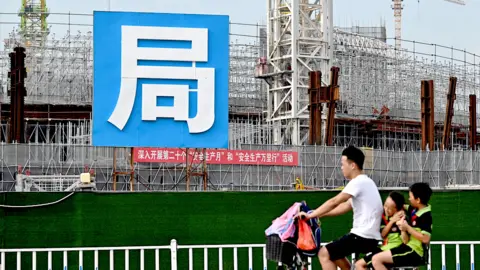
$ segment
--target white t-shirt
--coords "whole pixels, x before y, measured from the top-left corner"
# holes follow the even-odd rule
[[[373,180],[364,174],[362,174],[351,180],[342,191],[353,196],[349,201],[352,205],[353,213],[353,227],[350,232],[364,238],[381,240],[382,238],[380,233],[381,219],[383,211],[383,204],[377,187]]]

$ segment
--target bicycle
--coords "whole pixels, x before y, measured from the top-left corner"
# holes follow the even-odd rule
[[[277,234],[268,235],[266,243],[266,254],[267,260],[275,261],[280,264],[277,270],[306,270],[309,265],[308,258],[311,257],[316,257],[321,244],[321,231],[319,219],[309,219],[307,222],[312,230],[312,235],[314,239],[316,246],[313,250],[301,250],[297,248],[298,232],[298,220],[294,220],[295,231],[292,237],[285,240],[287,241],[282,241],[279,235]],[[299,211],[307,212],[311,211],[304,200],[300,204]]]
[[[272,235],[267,237],[266,251],[267,259],[279,263],[277,270],[306,270],[309,264],[308,261],[308,257],[301,251],[297,249],[296,244],[290,241],[282,242],[278,235]]]

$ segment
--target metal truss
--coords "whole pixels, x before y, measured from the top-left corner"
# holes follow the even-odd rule
[[[48,9],[46,5],[46,0],[42,0],[38,1],[34,0],[24,0],[18,14],[21,18],[20,28],[21,34],[24,38],[26,46],[37,47],[43,47],[49,32],[47,22],[47,18],[49,14]]]
[[[401,50],[398,50],[384,42],[380,40],[364,36],[357,34],[346,32],[336,28],[333,35],[334,39],[334,46],[336,54],[360,54],[367,55],[380,56],[392,59],[400,58],[404,56]]]
[[[323,80],[328,83],[328,72],[333,53],[332,47],[333,39],[332,0],[268,0],[267,31],[268,48],[267,53],[267,60],[270,67],[269,73],[265,77],[273,78],[268,88],[267,105],[267,121],[273,122],[273,132],[274,144],[286,144],[299,145],[306,139],[308,127],[308,72],[314,70],[321,70],[324,75]]]

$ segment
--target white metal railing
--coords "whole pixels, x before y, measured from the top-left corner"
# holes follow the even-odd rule
[[[124,269],[129,270],[131,265],[131,254],[135,251],[139,252],[139,266],[131,270],[145,270],[147,260],[151,265],[154,261],[155,270],[160,270],[160,252],[163,250],[170,253],[170,263],[167,263],[171,270],[178,270],[178,251],[183,250],[188,250],[188,270],[194,270],[194,250],[203,250],[203,269],[208,270],[209,260],[208,252],[211,250],[217,250],[218,258],[218,269],[223,270],[223,265],[225,249],[233,249],[233,270],[238,270],[240,261],[238,254],[240,249],[246,249],[248,253],[248,269],[252,270],[254,265],[254,249],[261,249],[263,254],[262,263],[262,269],[267,270],[267,264],[265,244],[197,245],[178,245],[176,240],[171,240],[170,245],[160,246],[140,246],[118,247],[54,248],[43,248],[37,249],[33,248],[21,249],[0,249],[1,262],[0,270],[13,269],[22,270],[22,262],[26,262],[24,257],[22,261],[22,255],[27,254],[31,254],[31,270],[43,269],[52,270],[53,262],[53,253],[58,252],[62,253],[63,267],[64,270],[72,269],[71,265],[78,265],[79,270],[84,270],[84,257],[87,252],[93,252],[94,256],[93,263],[95,270],[99,270],[99,252],[104,251],[108,251],[109,270],[115,270],[115,252],[124,252]],[[432,248],[437,249],[440,245],[441,265],[441,270],[447,270],[447,257],[446,246],[455,246],[455,269],[475,269],[475,246],[480,245],[480,241],[435,241],[430,244],[428,270],[432,270],[432,256],[431,252]],[[460,249],[463,246],[468,246],[470,255],[468,268],[461,264]],[[38,265],[37,260],[37,255],[46,253],[48,259],[46,261],[47,268]],[[78,263],[69,263],[68,257],[71,252],[78,253]],[[7,254],[16,254],[15,267],[6,261]],[[144,257],[146,251],[154,252],[155,260],[148,260]],[[168,269],[163,263],[161,269]],[[260,269],[259,265],[254,269]],[[311,270],[311,264],[307,269]]]
[[[144,270],[145,266],[145,259],[144,252],[147,250],[151,250],[155,252],[155,270],[160,270],[159,251],[162,250],[170,250],[172,258],[171,269],[176,269],[176,259],[173,258],[176,254],[176,241],[172,239],[171,245],[163,246],[149,246],[139,247],[135,246],[129,247],[99,247],[77,248],[60,248],[22,249],[0,249],[1,263],[0,270],[13,269],[6,261],[6,255],[10,253],[16,253],[16,270],[22,270],[22,253],[31,253],[32,262],[31,260],[32,270],[37,270],[37,256],[40,253],[47,253],[47,270],[53,270],[53,258],[52,254],[55,252],[63,252],[63,270],[72,269],[71,266],[69,269],[68,254],[70,252],[78,252],[78,270],[84,270],[84,258],[85,252],[94,252],[94,269],[99,270],[99,251],[109,251],[109,260],[110,270],[115,270],[114,251],[124,251],[125,255],[125,270],[129,270],[130,264],[130,251],[140,251],[140,267],[132,269],[133,270],[139,269]],[[43,266],[38,268],[40,270],[46,268]],[[106,269],[103,266],[102,269]]]
[[[187,249],[188,251],[188,270],[194,270],[193,263],[194,263],[193,256],[193,249],[203,249],[204,253],[203,259],[204,263],[204,269],[208,270],[208,250],[213,249],[218,249],[218,260],[219,270],[223,270],[223,261],[224,249],[233,249],[233,270],[239,270],[238,266],[239,262],[238,257],[238,249],[248,249],[248,269],[251,270],[253,269],[253,248],[261,248],[263,253],[263,269],[267,269],[267,264],[265,244],[241,244],[235,245],[178,245],[176,250]],[[173,263],[172,265],[172,270],[177,270],[177,268],[173,268]]]

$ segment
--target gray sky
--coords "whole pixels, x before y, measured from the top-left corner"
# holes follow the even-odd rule
[[[458,5],[441,0],[404,0],[403,21],[403,39],[439,44],[463,49],[480,55],[480,0],[467,0],[467,6]],[[111,10],[130,11],[142,11],[188,13],[229,14],[232,22],[241,23],[265,23],[266,13],[266,0],[245,0],[239,1],[225,0],[111,0]],[[385,22],[388,37],[394,37],[393,9],[391,9],[392,1],[388,0],[334,0],[334,21],[336,26],[377,26]],[[108,6],[108,0],[83,0],[79,1],[63,0],[46,0],[51,13],[91,13],[95,10],[106,10]],[[19,17],[14,15],[0,15],[0,36],[3,40],[11,30],[14,25],[4,23],[19,21]],[[2,0],[2,7],[0,13],[17,12],[21,5],[21,0]],[[91,17],[77,16],[70,16],[71,23],[92,23]],[[255,34],[255,27],[239,26],[231,32]],[[67,23],[69,18],[65,16],[51,15],[48,21]],[[52,25],[54,32],[62,34],[67,30],[65,26]],[[88,27],[73,27],[73,30],[88,30]]]

